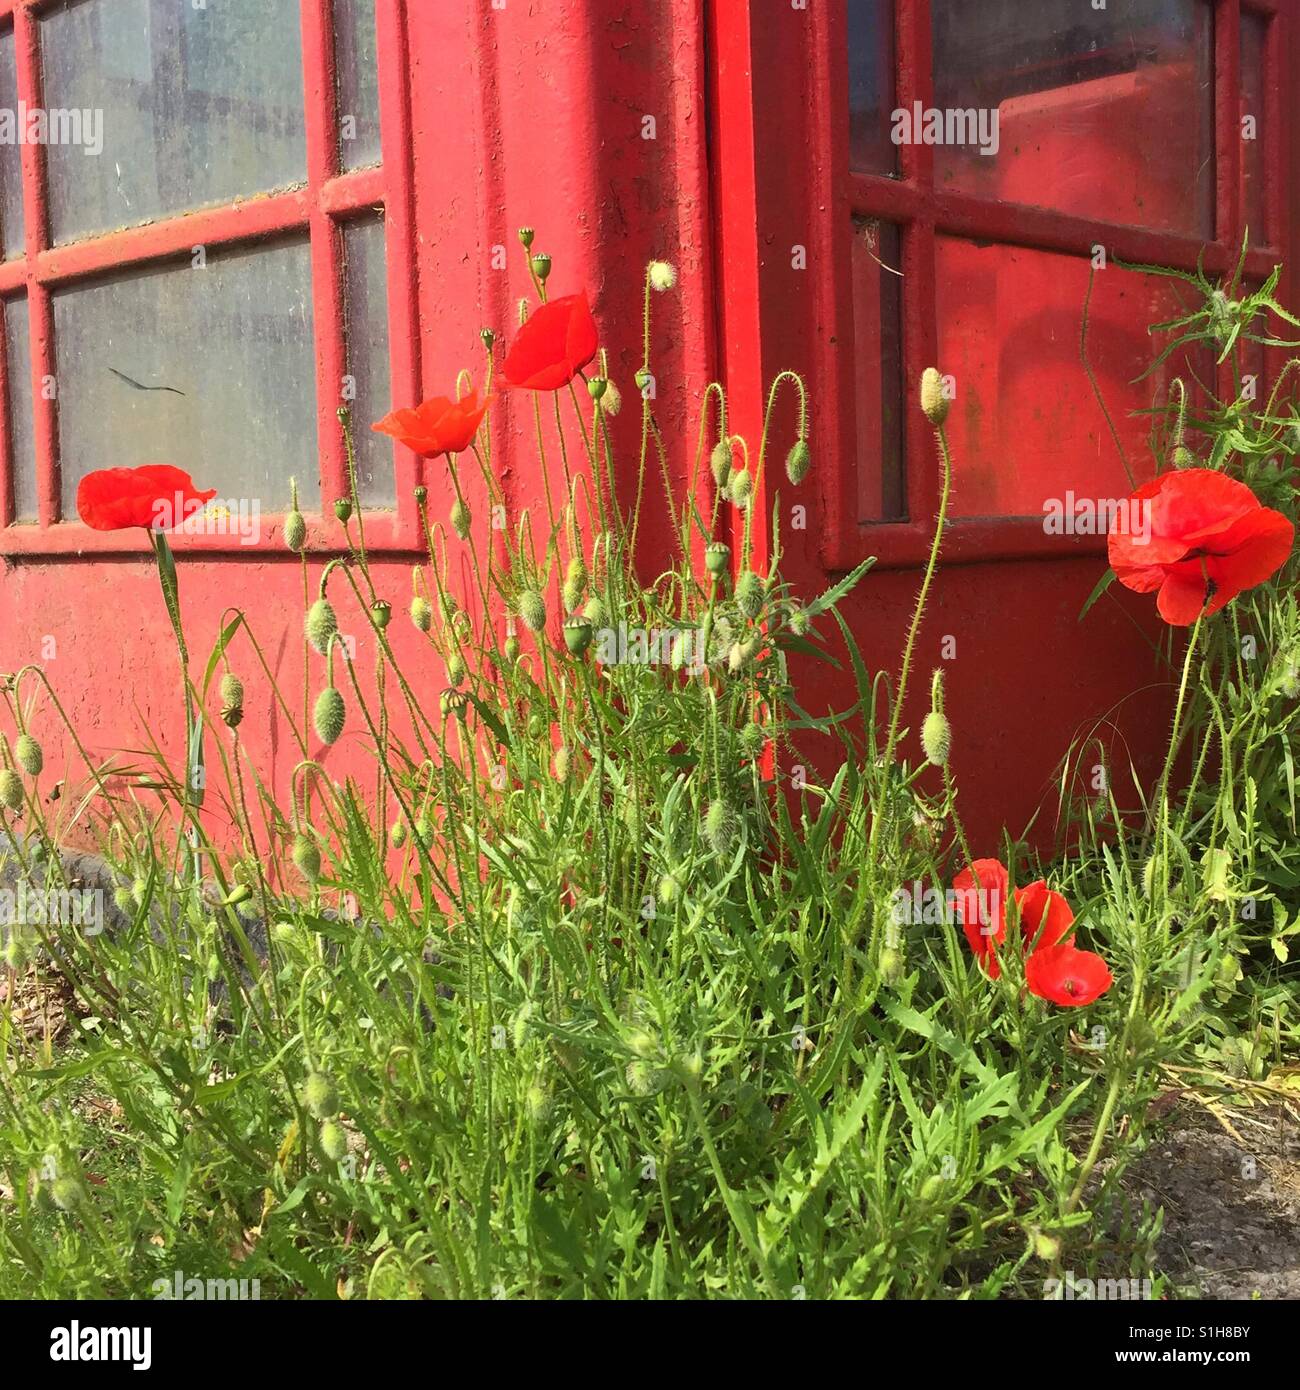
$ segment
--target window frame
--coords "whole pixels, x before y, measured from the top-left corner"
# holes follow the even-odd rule
[[[59,289],[122,271],[145,270],[189,256],[195,246],[223,250],[306,233],[310,245],[317,432],[322,512],[307,515],[309,549],[326,555],[347,550],[342,530],[332,513],[332,501],[347,492],[346,454],[337,414],[347,365],[343,231],[348,222],[379,214],[385,229],[390,368],[393,399],[413,403],[419,398],[420,370],[414,251],[414,173],[409,86],[410,66],[404,0],[376,0],[381,165],[344,172],[338,141],[338,73],[332,0],[300,0],[307,167],[305,184],[61,245],[51,245],[45,147],[31,143],[21,145],[25,254],[0,263],[0,299],[28,298],[38,519],[36,523],[14,523],[14,460],[11,446],[7,346],[0,333],[0,556],[149,553],[148,538],[131,531],[95,532],[75,518],[61,519],[57,400],[43,398],[43,384],[56,370],[52,294]],[[395,446],[396,510],[366,508],[366,547],[373,551],[418,552],[422,537],[413,488],[423,480],[423,461],[403,446]],[[0,27],[13,26],[19,97],[30,108],[43,106],[39,19],[61,0],[0,0]],[[261,559],[286,552],[281,542],[284,512],[263,514],[259,543],[245,546],[237,535],[172,534],[173,548],[182,553],[240,554]],[[371,421],[353,420],[358,433]]]
[[[1267,243],[1254,239],[1244,267],[1248,279],[1263,279],[1280,259],[1288,265],[1284,285],[1298,283],[1296,183],[1300,140],[1288,132],[1300,117],[1300,83],[1284,103],[1281,81],[1284,60],[1300,57],[1300,0],[1212,0],[1215,179],[1214,239],[1129,226],[935,187],[933,150],[925,144],[900,145],[897,177],[850,170],[846,0],[808,0],[797,35],[770,13],[760,17],[756,0],[711,0],[713,183],[717,191],[722,360],[732,387],[733,410],[754,419],[761,408],[761,383],[801,354],[816,402],[814,452],[820,477],[820,559],[829,571],[845,571],[872,553],[881,569],[923,564],[931,542],[941,489],[931,435],[907,408],[937,350],[936,237],[947,235],[1086,257],[1099,242],[1112,260],[1151,262],[1220,276],[1235,267],[1241,247],[1240,13],[1268,19],[1263,78],[1262,171]],[[857,460],[850,243],[854,216],[895,224],[899,231],[903,277],[901,319],[906,521],[861,521],[857,514]],[[945,535],[946,563],[1073,557],[1105,551],[1105,537],[1045,535],[1040,517],[953,518]],[[894,0],[896,107],[933,106],[931,0]],[[772,244],[785,245],[778,226],[807,243],[811,293],[778,274]],[[806,172],[778,183],[763,168],[771,159]],[[780,197],[802,199],[802,229],[780,208]],[[1269,350],[1269,368],[1281,365],[1275,350]]]

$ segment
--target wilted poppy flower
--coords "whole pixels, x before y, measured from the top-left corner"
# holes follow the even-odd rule
[[[373,430],[390,436],[423,457],[432,457],[442,454],[463,452],[472,443],[492,398],[485,398],[481,405],[477,403],[477,391],[471,391],[467,396],[455,401],[445,397],[433,397],[414,408],[397,410],[371,426]]]
[[[1009,871],[996,859],[980,859],[955,877],[956,911],[972,950],[984,966],[990,978],[997,979],[1001,971],[994,948],[1006,938]],[[1031,950],[1059,943],[1071,935],[1074,920],[1073,912],[1062,895],[1048,888],[1044,879],[1014,890],[1013,897],[1023,935]]]
[[[1211,469],[1184,469],[1167,472],[1139,488],[1129,501],[1128,524],[1108,534],[1109,561],[1121,583],[1138,593],[1158,592],[1157,609],[1164,620],[1175,627],[1192,625],[1203,610],[1214,614],[1242,592],[1263,582],[1282,566],[1292,550],[1294,525],[1278,511],[1263,507],[1246,484]]]
[[[535,390],[557,390],[567,384],[595,355],[598,345],[597,327],[590,311],[587,295],[582,293],[551,300],[537,309],[520,329],[503,363],[502,372],[505,379],[512,386]]]
[[[1078,1007],[1092,1003],[1108,989],[1114,980],[1102,956],[1077,948],[1071,941],[1055,945],[1040,947],[1031,953],[1025,963],[1026,984],[1032,994],[1059,1005]]]
[[[92,529],[110,531],[137,526],[149,529],[169,530],[182,523],[216,495],[216,489],[198,490],[187,472],[169,465],[146,465],[133,468],[112,468],[91,472],[80,480],[77,493],[77,508],[81,520]]]

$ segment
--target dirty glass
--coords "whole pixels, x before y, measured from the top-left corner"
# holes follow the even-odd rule
[[[850,167],[857,172],[892,175],[897,170],[897,148],[891,138],[895,83],[893,4],[886,0],[848,0],[849,128]]]
[[[310,302],[310,252],[304,238],[267,247],[210,251],[197,268],[190,261],[143,273],[133,272],[60,291],[54,295],[63,516],[74,519],[78,479],[95,468],[165,462],[188,470],[200,486],[218,489],[219,498],[255,501],[263,512],[283,510],[289,500],[289,477],[297,477],[304,510],[318,506],[319,490],[314,347]]]
[[[390,380],[388,318],[384,224],[373,218],[344,225],[344,248],[346,268],[346,324],[349,382],[350,406],[355,427],[359,494],[364,503],[378,507],[394,507],[396,496],[392,441],[371,431],[370,425],[392,410]]]
[[[202,6],[179,0],[83,0],[41,16],[40,29],[46,106],[67,113],[66,135],[74,139],[80,124],[81,143],[51,143],[47,151],[53,238],[60,242],[306,182],[302,52],[298,3],[287,0],[207,0]],[[97,126],[103,149],[95,153]]]
[[[936,186],[1126,224],[1203,236],[1214,235],[1213,28],[1210,0],[1125,0],[1100,9],[1080,0],[932,0],[934,107],[941,122],[921,132],[934,147]]]
[[[12,471],[15,521],[32,523],[38,519],[33,418],[33,406],[28,303],[25,297],[16,297],[3,301],[8,397],[7,403],[10,434],[10,464]]]
[[[25,248],[25,230],[21,174],[21,149],[16,140],[0,142],[0,244],[5,259],[21,256]],[[18,113],[15,36],[11,28],[0,32],[0,111]]]
[[[854,393],[857,444],[858,518],[862,521],[892,521],[906,518],[902,421],[901,310],[900,240],[898,227],[866,218],[854,218],[851,257],[855,360]]]
[[[341,167],[348,170],[377,165],[381,158],[375,0],[335,0],[336,53],[338,72],[338,109]]]

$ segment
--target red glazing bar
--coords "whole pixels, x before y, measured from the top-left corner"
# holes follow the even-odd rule
[[[0,301],[0,528],[11,526],[16,516],[17,471],[24,462],[16,457],[13,446],[12,407],[8,387],[7,318],[11,300]]]
[[[323,514],[328,518],[333,501],[347,493],[346,457],[337,412],[342,400],[343,380],[347,370],[344,331],[342,235],[321,200],[325,185],[339,173],[337,109],[337,75],[331,0],[300,0],[303,56],[313,314],[317,364],[317,404]]]
[[[39,525],[44,528],[56,524],[60,513],[60,485],[58,456],[57,391],[47,387],[57,382],[52,303],[49,290],[37,277],[37,262],[49,243],[50,230],[44,146],[29,141],[21,146],[21,160],[25,229],[26,284],[29,310],[34,439]],[[14,10],[14,24],[18,97],[31,109],[43,106],[38,20],[27,5]]]
[[[383,198],[386,251],[391,393],[394,404],[414,405],[420,397],[421,376],[414,236],[414,181],[407,31],[404,0],[378,0],[376,15],[379,79]],[[396,473],[397,531],[406,541],[418,541],[419,523],[411,493],[422,477],[420,460],[410,450],[399,446],[394,451]],[[369,428],[370,421],[358,422],[358,428]]]

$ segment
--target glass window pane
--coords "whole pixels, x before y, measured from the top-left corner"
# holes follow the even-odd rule
[[[385,241],[383,220],[369,219],[347,224],[344,229],[348,369],[356,399],[350,401],[357,455],[358,489],[362,501],[374,507],[394,507],[397,501],[392,447],[390,441],[369,428],[393,408],[391,398]]]
[[[1265,226],[1263,169],[1264,159],[1264,91],[1265,49],[1269,22],[1262,16],[1242,13],[1240,30],[1242,145],[1242,207],[1252,246],[1267,242],[1270,229]]]
[[[955,516],[1044,515],[1045,504],[1071,491],[1076,499],[1122,499],[1132,489],[1080,359],[1080,334],[1090,268],[1089,260],[1054,253],[940,237],[935,247],[940,371],[954,378],[955,394],[948,421],[955,475],[952,509]],[[1149,442],[1152,405],[1165,403],[1172,379],[1181,374],[1195,400],[1195,381],[1213,385],[1213,357],[1202,352],[1190,363],[1176,355],[1138,382],[1168,340],[1148,335],[1149,325],[1178,316],[1198,302],[1189,285],[1111,267],[1096,273],[1089,312],[1088,357],[1135,478],[1141,482],[1155,473]]]
[[[319,504],[315,363],[310,294],[310,251],[305,239],[270,247],[208,252],[205,268],[192,268],[190,262],[62,290],[54,296],[63,517],[73,521],[78,479],[96,468],[166,462],[188,470],[200,486],[218,489],[218,498],[255,501],[263,512],[283,510],[289,502],[289,477],[297,477],[304,510]]]
[[[297,3],[211,0],[202,8],[175,0],[86,0],[43,16],[40,24],[46,106],[87,114],[82,144],[51,143],[48,150],[52,228],[56,243],[305,182],[306,166],[301,36]],[[96,131],[103,147],[96,156]]]
[[[341,164],[347,170],[376,165],[381,161],[375,0],[335,0],[336,49],[339,89],[339,117]]]
[[[5,260],[24,254],[24,219],[21,176],[21,149],[16,141],[0,142],[0,243]],[[17,113],[18,109],[15,37],[11,27],[0,34],[0,110]]]
[[[28,303],[24,296],[4,301],[3,305],[10,432],[10,464],[13,481],[14,517],[17,522],[35,522],[38,518],[34,440],[32,378],[31,370]]]
[[[943,122],[943,143],[933,142],[936,186],[1122,223],[1205,236],[1214,235],[1214,157],[1211,5],[1208,0],[1128,0],[1099,9],[1077,0],[983,0],[932,0],[934,101]]]
[[[849,0],[848,15],[849,106],[850,124],[849,144],[851,169],[865,173],[894,174],[897,168],[897,148],[891,137],[895,87],[894,70],[894,28],[893,5],[886,0]]]
[[[865,219],[855,219],[851,258],[854,328],[856,437],[857,441],[858,515],[860,521],[893,521],[907,517],[902,426],[901,315],[900,241],[898,227]]]

